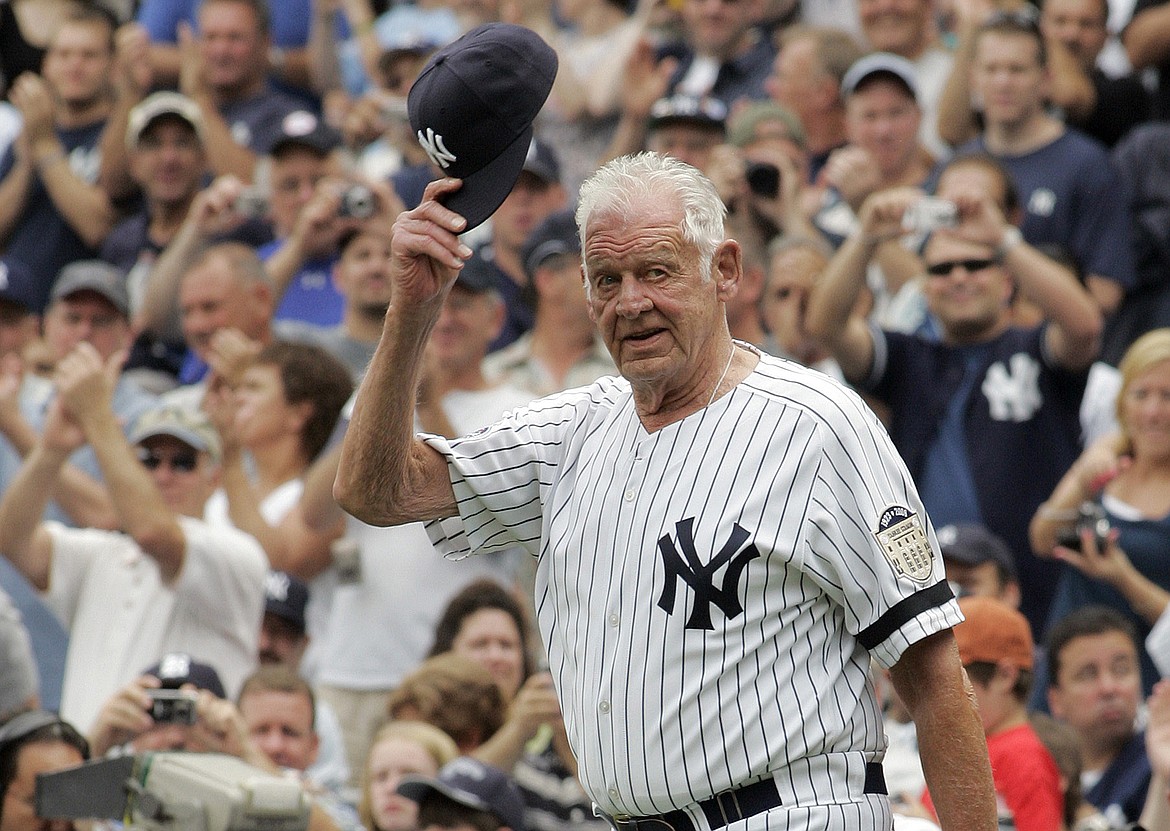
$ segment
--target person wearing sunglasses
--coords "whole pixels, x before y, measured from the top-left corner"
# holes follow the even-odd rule
[[[1021,607],[1035,630],[1041,632],[1053,587],[1052,565],[1032,556],[1027,538],[1028,518],[1080,453],[1079,409],[1089,370],[1099,347],[1102,318],[1091,297],[1070,272],[1023,241],[986,189],[958,188],[950,194],[958,224],[931,232],[924,249],[922,292],[940,337],[887,331],[871,324],[855,305],[865,283],[866,267],[880,241],[904,235],[904,218],[917,210],[924,195],[914,188],[881,190],[866,200],[859,213],[859,225],[831,261],[810,296],[807,323],[810,332],[833,352],[846,379],[888,407],[890,435],[908,466],[935,526],[961,522],[979,522],[1005,540],[1016,558],[1023,599]],[[1014,325],[1010,304],[1016,290],[1033,301],[1045,318],[1036,326]]]
[[[230,692],[254,666],[264,600],[265,556],[255,538],[233,528],[215,528],[202,521],[204,506],[219,481],[220,440],[204,416],[159,404],[139,416],[126,435],[110,403],[123,351],[104,361],[91,345],[84,342],[58,364],[54,383],[57,391],[40,437],[0,502],[0,550],[43,595],[70,631],[61,702],[61,714],[82,729],[89,729],[103,702],[167,651],[213,656]],[[71,529],[40,519],[68,455],[87,442],[93,448],[117,516],[120,530]]]

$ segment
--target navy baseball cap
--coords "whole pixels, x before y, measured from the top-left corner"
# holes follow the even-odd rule
[[[491,265],[482,255],[478,253],[467,261],[461,270],[453,287],[476,293],[480,293],[498,289],[496,275]]]
[[[536,176],[547,184],[556,184],[560,182],[560,164],[556,153],[550,145],[537,138],[533,138],[523,163],[522,172],[526,172]]]
[[[549,257],[567,254],[580,255],[580,239],[573,211],[565,210],[551,214],[534,229],[525,242],[521,252],[521,262],[530,281],[536,271]]]
[[[306,626],[305,612],[308,600],[308,587],[303,581],[282,571],[268,571],[265,581],[265,613],[271,614],[288,622],[303,632]]]
[[[477,27],[433,55],[409,91],[408,106],[409,122],[432,163],[447,176],[462,179],[462,189],[444,197],[444,204],[466,218],[468,231],[489,218],[511,191],[523,167],[533,138],[532,122],[547,99],[557,72],[557,55],[534,31],[514,24],[490,23]]]
[[[982,525],[973,523],[958,523],[938,528],[937,536],[943,558],[965,566],[977,566],[989,561],[997,564],[1008,574],[1014,577],[1017,573],[1015,561],[1011,551],[1005,542],[999,537]]]
[[[340,133],[332,128],[316,115],[306,110],[295,110],[282,119],[280,132],[270,146],[268,155],[274,156],[291,147],[297,146],[304,147],[322,156],[341,146],[343,139]]]
[[[33,296],[33,282],[31,273],[27,267],[18,260],[6,256],[0,258],[0,302],[16,307],[26,313],[32,313],[36,305]]]
[[[476,810],[488,812],[513,831],[524,831],[524,802],[518,788],[508,775],[499,769],[471,757],[460,757],[446,764],[434,778],[411,776],[404,777],[397,789],[398,793],[420,804],[429,796],[437,793],[459,804]]]
[[[186,653],[173,652],[164,654],[158,663],[147,669],[143,674],[153,676],[159,679],[163,689],[178,689],[185,684],[191,684],[197,688],[207,690],[220,698],[226,698],[224,686],[217,672],[212,666],[196,661]]]
[[[677,94],[659,99],[651,106],[647,127],[652,130],[670,124],[689,124],[714,130],[725,131],[728,112],[726,105],[718,99],[710,97],[699,97],[682,94]]]

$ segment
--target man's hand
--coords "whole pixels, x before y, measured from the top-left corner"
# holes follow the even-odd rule
[[[879,187],[880,179],[876,162],[872,155],[861,147],[851,145],[832,151],[821,174],[821,180],[835,188],[854,211],[858,211],[863,202]]]
[[[950,236],[980,245],[985,245],[994,249],[1001,245],[1004,235],[1011,227],[997,204],[984,189],[958,191],[950,196],[958,210],[958,223],[955,227],[938,229],[937,234]]]
[[[894,238],[904,233],[902,222],[905,210],[925,196],[920,189],[908,187],[898,187],[875,192],[862,203],[858,216],[859,223],[862,231],[871,241],[879,242]]]
[[[535,735],[541,726],[547,724],[553,726],[560,725],[563,719],[551,677],[546,671],[532,675],[521,687],[511,705],[508,720],[514,724],[526,740]]]
[[[52,142],[56,147],[58,141],[54,128],[54,109],[52,95],[44,79],[30,71],[20,75],[12,85],[9,91],[9,101],[20,111],[23,118],[23,132],[33,153],[43,152],[43,145]]]
[[[658,61],[653,43],[647,38],[641,38],[632,50],[626,63],[621,100],[622,113],[635,118],[648,118],[653,103],[665,95],[671,78],[678,65],[678,61],[670,57]]]
[[[160,679],[144,674],[121,689],[103,705],[90,732],[89,738],[92,754],[96,758],[105,754],[110,748],[125,744],[155,726],[150,714],[152,701],[147,690],[161,687]]]
[[[117,94],[121,97],[133,100],[140,100],[146,96],[151,89],[153,81],[149,53],[150,45],[149,34],[141,24],[131,22],[120,26],[115,35],[115,66],[114,83]]]
[[[209,93],[205,77],[205,68],[197,37],[189,23],[181,20],[177,30],[180,62],[179,91],[192,99]]]
[[[263,347],[260,343],[250,339],[236,328],[219,329],[211,336],[208,363],[213,379],[227,384],[230,389],[236,387],[242,379],[243,374],[254,361]]]
[[[54,380],[60,400],[66,414],[72,417],[87,432],[96,421],[113,415],[112,400],[119,373],[127,353],[123,350],[111,356],[105,363],[95,348],[89,342],[82,342],[59,362],[55,372]]]
[[[306,258],[316,256],[334,251],[343,235],[359,227],[362,223],[361,219],[340,216],[341,196],[349,183],[338,179],[323,179],[317,185],[311,198],[301,210],[291,234],[291,243],[296,245]]]
[[[408,308],[441,302],[446,291],[453,283],[473,251],[459,240],[458,235],[466,226],[466,219],[439,203],[439,198],[458,189],[462,183],[456,179],[440,179],[427,185],[421,205],[399,215],[393,226],[391,244],[391,268],[394,302]]]
[[[185,222],[193,226],[199,235],[205,239],[230,232],[241,225],[246,219],[235,210],[236,202],[245,186],[238,178],[230,174],[226,174],[217,178],[206,188],[198,193],[192,201]]]
[[[202,408],[215,428],[221,439],[222,451],[225,458],[237,454],[240,448],[239,435],[235,425],[236,416],[239,410],[239,400],[233,388],[220,377],[213,377],[209,383],[201,404]]]

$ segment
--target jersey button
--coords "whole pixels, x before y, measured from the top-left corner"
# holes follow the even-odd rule
[[[610,705],[608,701],[602,700],[599,704],[599,711],[604,714],[609,713],[610,709]]]
[[[619,625],[620,620],[618,615],[615,613],[610,615],[608,619],[611,626],[616,627]]]
[[[609,795],[615,799],[617,799],[619,795],[618,790],[612,787],[608,789]]]
[[[634,489],[628,489],[624,494],[624,498],[626,502],[633,501],[635,494]]]

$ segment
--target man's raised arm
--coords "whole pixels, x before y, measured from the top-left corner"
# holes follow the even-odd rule
[[[345,510],[366,523],[383,526],[455,515],[456,503],[444,458],[436,451],[414,437],[413,424],[416,391],[424,347],[441,310],[446,295],[472,251],[457,238],[467,223],[461,216],[439,204],[438,197],[458,189],[459,180],[445,179],[428,184],[420,206],[399,215],[391,230],[393,299],[386,315],[382,336],[359,390],[344,442],[333,495]]]

